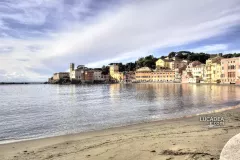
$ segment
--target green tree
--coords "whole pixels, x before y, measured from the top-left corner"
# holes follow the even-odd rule
[[[144,58],[142,57],[140,58],[135,62],[136,66],[136,68],[140,68],[144,66],[143,64],[144,60]]]
[[[119,72],[121,72],[125,71],[125,65],[121,63],[116,64],[119,66]]]
[[[156,68],[155,64],[157,60],[157,58],[152,55],[150,55],[148,56],[139,58],[135,63],[136,64],[136,68],[147,67],[152,68],[150,69],[155,69]]]
[[[136,67],[136,64],[132,62],[128,63],[126,63],[125,67],[125,71],[134,71]]]
[[[107,66],[103,65],[102,68],[102,74],[106,75],[109,74],[109,66]]]
[[[170,52],[168,55],[169,58],[172,58],[176,56],[176,52]]]

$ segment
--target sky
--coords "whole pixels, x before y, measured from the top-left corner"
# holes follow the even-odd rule
[[[127,62],[134,61],[140,57],[150,55],[158,57],[165,55],[172,51],[177,51],[186,50],[196,52],[219,53],[229,53],[240,52],[240,0],[203,0],[199,1],[187,0],[76,0],[0,0],[0,82],[5,81],[17,82],[22,81],[46,81],[54,72],[68,71],[70,62],[76,65],[84,64],[88,67],[99,67],[114,62]]]

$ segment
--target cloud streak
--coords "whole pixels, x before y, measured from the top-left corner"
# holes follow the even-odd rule
[[[208,45],[192,49],[188,49],[189,51],[196,52],[201,52],[210,53],[214,53],[218,52],[220,53],[224,51],[228,50],[228,45],[224,44],[215,44],[213,45]]]
[[[34,1],[28,0],[15,5],[11,1],[7,2],[2,6],[0,2],[0,8],[4,8],[6,12],[0,16],[0,34],[22,35],[18,37],[13,36],[0,38],[1,43],[15,48],[7,55],[0,55],[0,61],[5,67],[0,66],[0,68],[11,73],[15,72],[20,74],[24,74],[27,78],[35,79],[49,76],[50,71],[54,72],[67,70],[70,62],[74,62],[80,64],[88,64],[89,66],[96,67],[112,62],[123,61],[128,61],[148,54],[158,50],[187,45],[219,36],[224,36],[231,32],[233,27],[239,26],[240,18],[240,9],[238,0],[208,0],[198,1],[184,0],[180,1],[170,0],[155,0],[121,1],[116,4],[115,1],[108,0],[99,2],[95,0],[72,1],[42,0]],[[226,44],[218,43],[214,44],[207,44],[202,47],[197,47],[193,49],[205,52],[214,52],[232,49]],[[22,61],[17,61],[17,59],[29,59],[27,64]]]

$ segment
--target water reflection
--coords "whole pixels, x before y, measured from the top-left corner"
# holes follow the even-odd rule
[[[73,133],[92,130],[131,124],[147,121],[178,117],[186,115],[200,113],[221,108],[228,106],[236,105],[240,103],[240,86],[228,85],[187,84],[114,84],[110,85],[28,85],[13,85],[8,87],[4,86],[0,86],[0,100],[1,104],[0,111],[0,139],[37,137],[42,136],[49,136],[69,133]]]
[[[227,105],[233,105],[238,104],[240,95],[238,86],[223,85],[193,84],[134,84],[127,86],[123,86],[119,84],[115,84],[110,86],[111,101],[119,106],[124,105],[124,102],[119,101],[122,97],[126,102],[126,97],[131,100],[132,104],[137,104],[140,106],[144,106],[144,108],[139,107],[136,113],[141,115],[143,111],[145,115],[148,110],[148,115],[165,114],[179,114],[195,113],[207,111]]]

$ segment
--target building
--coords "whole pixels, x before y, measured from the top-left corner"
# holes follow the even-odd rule
[[[68,78],[69,78],[69,72],[58,72],[60,73],[56,73],[54,74],[52,79],[56,81],[61,79]]]
[[[93,70],[94,72],[94,81],[102,81],[102,70]]]
[[[170,69],[175,70],[176,69],[180,69],[186,67],[189,63],[189,61],[187,60],[183,60],[175,58],[174,57],[174,61],[170,62]]]
[[[137,82],[174,82],[175,78],[175,71],[171,70],[164,69],[153,71],[149,68],[147,67],[143,67],[138,69],[137,69],[135,73],[136,81]]]
[[[182,76],[183,80],[181,81],[185,83],[187,77],[188,84],[189,83],[200,83],[200,81],[202,81],[204,77],[205,65],[198,61],[194,61],[190,63],[186,68],[186,73]]]
[[[159,70],[169,68],[173,68],[171,67],[173,66],[170,67],[170,63],[170,62],[173,62],[173,60],[167,59],[158,59],[156,62],[156,69]],[[172,65],[172,63],[171,64]]]
[[[132,71],[128,71],[130,72],[124,72],[123,81],[125,83],[130,83],[135,82],[136,78],[135,77],[135,73]]]
[[[71,63],[70,66],[70,80],[73,81],[77,81],[81,82],[79,81],[84,81],[84,72],[86,68],[84,65],[80,65],[76,68],[78,69],[75,69],[74,64],[75,63]]]
[[[227,83],[229,84],[234,83],[238,83],[240,78],[240,57],[235,57],[233,58],[221,59],[221,66],[222,72],[221,79],[221,83]]]
[[[61,83],[69,81],[69,72],[60,72],[58,73],[54,73],[53,77],[52,77],[48,79],[48,83],[54,84],[57,83]]]
[[[110,77],[109,74],[102,74],[103,80],[105,82],[109,82],[110,81]]]
[[[114,82],[119,82],[123,81],[123,72],[119,72],[119,66],[116,64],[114,64],[110,66],[110,80]]]
[[[209,83],[220,83],[221,81],[221,76],[222,72],[221,65],[221,61],[222,57],[218,56],[217,57],[209,59],[206,61],[205,70],[204,82]]]
[[[78,65],[78,66],[75,70],[74,63],[71,63],[70,66],[70,78],[71,82],[76,83],[83,83],[87,82],[88,83],[92,83],[94,80],[94,71],[90,69],[89,69],[83,65]]]
[[[108,74],[106,75],[102,74],[102,70],[93,70],[94,74],[94,81],[97,82],[108,82],[109,80],[109,75]]]
[[[188,63],[188,60],[183,60],[176,57],[175,57],[171,59],[160,59],[156,61],[156,70],[167,69],[176,70],[174,69],[182,68],[188,65],[189,61]]]
[[[181,83],[182,79],[182,75],[184,70],[185,72],[187,65],[183,65],[183,67],[176,68],[174,71],[175,71],[175,80],[173,81],[180,83]]]
[[[137,69],[135,73],[135,76],[136,82],[148,82],[152,81],[152,73],[153,71],[148,67],[144,67]]]
[[[84,73],[84,78],[83,82],[92,83],[94,82],[94,71],[92,70],[85,70]]]
[[[192,76],[191,72],[187,72],[185,69],[182,73],[181,78],[181,83],[189,83],[189,79],[193,77]],[[191,81],[191,80],[190,79],[190,81]]]
[[[163,70],[158,70],[154,72],[152,72],[152,81],[155,82],[174,82],[175,80],[175,71],[173,70],[161,69]]]

